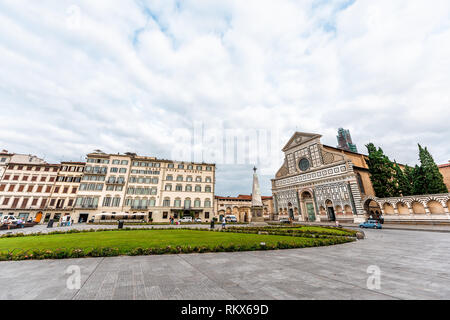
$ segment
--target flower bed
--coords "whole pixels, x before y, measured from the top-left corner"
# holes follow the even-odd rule
[[[44,259],[57,259],[95,257],[109,257],[123,255],[135,256],[140,255],[178,254],[187,253],[224,252],[289,249],[333,245],[355,241],[355,237],[347,236],[323,235],[291,232],[286,227],[281,230],[264,231],[270,235],[260,235],[261,230],[238,230],[241,228],[234,228],[212,231],[205,229],[134,229],[126,228],[122,230],[80,230],[58,231],[43,235],[42,234],[28,235],[19,234],[3,235],[0,239],[0,261]]]

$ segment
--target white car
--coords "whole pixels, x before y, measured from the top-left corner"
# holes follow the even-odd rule
[[[202,223],[202,219],[200,218],[196,218],[194,221],[197,223]]]
[[[227,215],[225,218],[226,222],[237,222],[237,217],[234,215]]]
[[[1,224],[10,223],[17,223],[19,220],[15,217],[12,215],[5,215],[0,218],[0,222]]]
[[[191,223],[193,222],[192,217],[184,217],[180,219],[179,222],[182,223]]]

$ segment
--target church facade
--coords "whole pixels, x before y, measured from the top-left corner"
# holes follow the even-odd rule
[[[272,187],[275,215],[279,218],[290,218],[300,221],[345,221],[354,222],[365,221],[365,212],[362,203],[363,196],[374,194],[371,184],[367,166],[364,160],[364,155],[323,145],[320,140],[322,136],[318,134],[296,132],[283,149],[285,156],[284,163],[277,173],[275,179],[272,179]]]
[[[359,223],[371,217],[376,218],[383,215],[386,223],[408,223],[421,224],[450,223],[450,193],[434,195],[421,195],[405,197],[383,198],[377,198],[373,189],[366,160],[367,156],[362,154],[321,144],[321,135],[309,133],[296,132],[283,149],[285,156],[284,162],[272,182],[273,202],[275,213],[275,219],[284,218],[291,218],[298,221],[337,221]],[[448,173],[443,171],[445,164],[440,167],[444,180],[448,178]]]

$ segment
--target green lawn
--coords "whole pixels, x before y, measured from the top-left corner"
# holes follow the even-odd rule
[[[226,246],[233,244],[237,246],[241,246],[264,243],[265,242],[267,246],[281,242],[285,242],[299,244],[304,244],[309,247],[314,243],[313,239],[299,237],[285,236],[264,235],[222,232],[216,232],[189,230],[125,230],[123,231],[107,231],[66,234],[46,235],[5,238],[0,239],[0,252],[4,252],[15,249],[27,250],[34,249],[41,249],[54,250],[59,248],[72,249],[85,249],[99,247],[117,248],[122,253],[126,253],[135,248],[158,248],[170,246],[174,247],[179,246],[215,246],[219,245]]]

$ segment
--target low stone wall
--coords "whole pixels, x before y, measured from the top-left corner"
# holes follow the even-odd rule
[[[403,197],[381,198],[370,196],[365,197],[362,202],[366,217],[372,215],[376,215],[381,212],[382,213],[386,223],[401,223],[424,224],[439,224],[439,222],[443,222],[450,221],[449,207],[450,205],[450,193],[445,194],[425,195]]]

